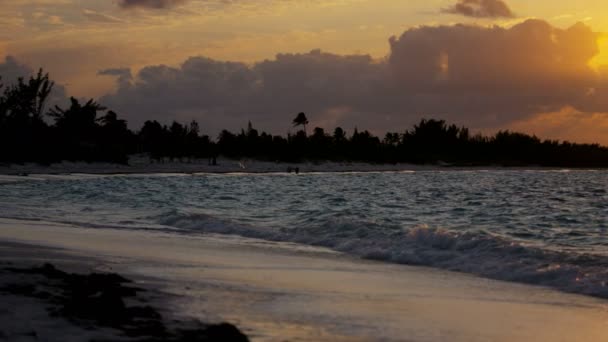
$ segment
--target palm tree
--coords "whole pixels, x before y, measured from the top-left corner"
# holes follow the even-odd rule
[[[2,107],[3,115],[14,121],[20,121],[25,124],[31,123],[36,124],[43,123],[43,117],[44,107],[54,86],[54,82],[50,81],[48,73],[46,74],[40,69],[36,77],[32,76],[27,81],[23,78],[19,78],[16,84],[10,86],[4,89],[4,93],[2,97]]]
[[[111,120],[111,115],[105,118],[97,118],[97,112],[106,110],[107,109],[91,99],[83,105],[76,98],[70,97],[71,105],[67,110],[57,106],[49,111],[48,115],[54,118],[56,127],[61,130],[65,130],[73,134],[84,136],[96,129],[98,121],[102,121],[107,119]]]
[[[293,123],[294,127],[301,126],[305,127],[304,128],[304,132],[306,135],[306,126],[309,122],[305,114],[306,113],[300,112],[293,121]]]

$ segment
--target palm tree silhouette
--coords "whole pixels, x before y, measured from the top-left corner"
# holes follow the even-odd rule
[[[300,112],[293,121],[293,123],[294,127],[301,126],[305,127],[304,128],[304,132],[306,135],[306,126],[309,122],[305,114],[306,113]]]
[[[97,121],[102,121],[107,119],[111,119],[111,115],[105,118],[97,118],[97,112],[106,110],[107,109],[91,99],[83,105],[76,98],[70,97],[71,105],[68,109],[64,109],[58,106],[56,106],[49,111],[48,115],[55,119],[56,128],[69,130],[75,133],[79,131],[82,133],[87,130],[92,130],[97,126]]]

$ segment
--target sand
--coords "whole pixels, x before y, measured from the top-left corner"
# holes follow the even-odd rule
[[[217,165],[209,165],[208,159],[182,160],[166,161],[162,163],[152,162],[148,157],[141,155],[130,156],[129,165],[102,163],[64,162],[52,164],[47,166],[30,163],[21,165],[17,164],[4,165],[0,164],[0,175],[41,174],[68,174],[72,173],[95,174],[169,173],[237,173],[241,172],[254,173],[263,173],[286,172],[289,167],[298,167],[301,172],[369,172],[414,170],[427,170],[436,169],[440,167],[431,165],[427,166],[401,163],[397,164],[375,164],[352,162],[311,162],[293,163],[275,162],[245,159],[238,160],[223,158],[217,159]]]
[[[376,341],[608,341],[608,301],[535,287],[488,280],[462,274],[429,269],[361,260],[323,249],[297,245],[221,236],[189,236],[156,232],[82,228],[48,223],[0,219],[0,241],[58,248],[61,253],[54,253],[39,247],[33,254],[27,247],[14,247],[12,253],[2,253],[4,260],[15,254],[13,261],[54,261],[61,263],[67,254],[74,268],[82,258],[81,268],[92,267],[96,270],[110,270],[136,280],[136,284],[157,288],[172,299],[165,306],[178,317],[192,317],[211,322],[227,321],[235,324],[254,341]]]
[[[16,176],[23,175],[53,175],[76,174],[104,175],[117,174],[157,174],[177,173],[181,174],[210,173],[282,173],[287,172],[288,168],[298,168],[301,173],[328,172],[392,172],[458,170],[494,170],[498,169],[511,170],[554,170],[558,168],[534,166],[504,167],[498,165],[480,166],[453,166],[446,163],[441,163],[424,165],[403,163],[389,164],[375,164],[359,162],[342,162],[324,161],[314,162],[310,161],[295,163],[265,161],[250,159],[235,160],[222,157],[217,160],[217,165],[209,165],[208,159],[178,160],[171,161],[167,160],[163,163],[153,162],[145,155],[131,155],[129,161],[129,165],[112,164],[108,163],[63,162],[52,164],[48,166],[30,163],[22,164],[0,164],[0,175]]]

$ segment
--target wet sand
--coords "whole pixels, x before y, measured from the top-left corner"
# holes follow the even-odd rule
[[[227,321],[235,324],[254,341],[335,341],[339,340],[360,341],[390,340],[407,341],[608,341],[608,301],[530,286],[494,281],[457,273],[361,260],[319,248],[222,236],[190,236],[149,231],[135,231],[83,228],[39,222],[0,219],[0,241],[60,248],[60,253],[49,252],[42,248],[32,250],[16,245],[2,253],[2,260],[60,262],[63,255],[70,255],[71,267],[91,268],[115,272],[135,280],[135,284],[156,288],[170,296],[165,308],[177,316],[192,317],[211,322]],[[87,266],[78,265],[78,259],[89,260]]]

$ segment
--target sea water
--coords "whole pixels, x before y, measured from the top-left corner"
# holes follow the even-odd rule
[[[68,223],[78,226],[163,231],[178,234],[227,234],[273,241],[283,241],[325,247],[359,257],[387,262],[427,266],[469,273],[488,278],[548,286],[559,290],[608,298],[608,171],[590,171],[489,170],[485,171],[440,171],[377,173],[254,174],[136,175],[44,177],[24,177],[18,182],[0,182],[0,217]]]

